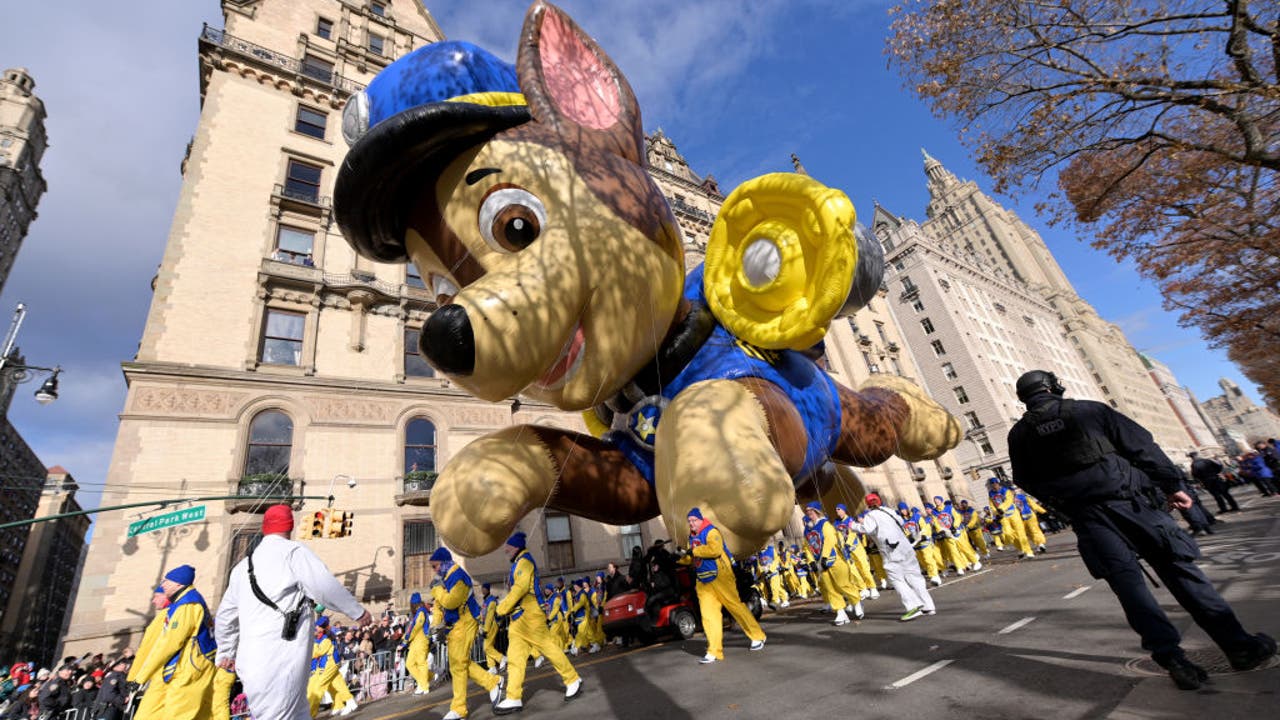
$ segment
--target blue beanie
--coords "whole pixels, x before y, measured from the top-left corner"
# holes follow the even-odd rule
[[[525,549],[527,545],[527,537],[525,533],[521,531],[517,531],[506,542],[506,544],[517,549]]]
[[[436,549],[430,556],[429,560],[433,562],[452,562],[452,557],[450,551],[443,546]]]
[[[687,513],[687,517],[694,517],[700,519],[704,519],[702,514],[699,508],[695,507]]]
[[[606,574],[605,573],[604,571],[598,571],[596,575],[597,578],[604,578]]]
[[[186,586],[193,584],[195,577],[195,568],[189,565],[183,565],[169,571],[164,577],[164,579]]]
[[[548,591],[552,591],[554,590],[554,586],[550,583],[546,583],[544,586],[544,590]]]
[[[941,496],[934,496],[933,500],[938,501],[942,501],[945,499]]]
[[[821,503],[818,501],[812,501],[806,504],[806,510],[810,509],[815,510],[820,513],[823,511]]]
[[[842,503],[838,503],[840,504],[837,504],[836,509],[845,511],[847,514],[848,510],[848,509],[846,505]]]
[[[908,504],[904,501],[900,501],[897,506],[899,510],[903,510],[909,508]]]
[[[422,604],[422,599],[421,594],[415,591],[410,597],[410,604]]]
[[[329,618],[326,616],[322,616],[316,620],[315,624],[317,628],[327,628],[329,625]]]
[[[491,583],[487,582],[486,582],[482,584],[482,589],[489,590],[491,589]]]

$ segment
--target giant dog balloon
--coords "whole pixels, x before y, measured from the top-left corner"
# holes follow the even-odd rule
[[[539,0],[527,11],[515,68],[470,43],[442,42],[422,47],[389,65],[344,110],[343,132],[352,146],[336,181],[336,214],[345,237],[362,255],[381,262],[413,262],[441,303],[421,331],[420,354],[442,374],[480,399],[499,402],[521,393],[567,410],[584,410],[595,436],[536,424],[507,427],[462,447],[442,471],[430,498],[434,521],[447,545],[467,555],[495,550],[529,511],[545,506],[607,523],[631,525],[661,513],[673,537],[683,536],[684,516],[695,505],[711,517],[734,552],[753,553],[790,520],[797,494],[820,495],[830,486],[832,463],[874,466],[894,454],[912,460],[937,457],[959,441],[959,423],[913,385],[895,376],[876,375],[858,392],[838,385],[809,358],[836,313],[863,305],[879,283],[883,260],[873,242],[859,245],[848,197],[800,174],[775,174],[749,181],[729,196],[715,223],[705,263],[686,275],[680,233],[665,199],[645,170],[640,112],[630,86],[609,57],[562,10]]]

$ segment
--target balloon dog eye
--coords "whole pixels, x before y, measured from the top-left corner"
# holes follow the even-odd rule
[[[530,193],[518,187],[508,185],[495,187],[484,199],[479,210],[478,222],[480,233],[488,245],[496,251],[504,253],[516,252],[530,245],[539,235],[546,220],[546,211],[541,201]]]

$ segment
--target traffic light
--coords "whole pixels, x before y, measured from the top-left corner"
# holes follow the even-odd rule
[[[343,511],[334,509],[330,510],[330,518],[326,537],[333,538],[338,538],[343,537],[344,522],[347,514]]]
[[[310,533],[310,537],[314,539],[322,538],[326,537],[330,521],[329,509],[320,509],[315,512],[313,516],[313,521]]]
[[[348,537],[352,535],[352,529],[354,513],[352,512],[346,512],[342,521],[341,533],[341,537]]]

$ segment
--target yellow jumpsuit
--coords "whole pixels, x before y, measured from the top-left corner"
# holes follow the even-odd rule
[[[462,717],[467,717],[467,683],[469,679],[488,691],[493,690],[499,683],[498,676],[486,672],[477,664],[471,661],[470,657],[477,630],[477,618],[480,614],[480,607],[471,596],[472,584],[469,575],[459,566],[455,564],[446,571],[442,582],[443,592],[438,593],[432,620],[442,621],[449,629],[446,641],[453,694],[450,709]]]
[[[860,585],[868,590],[874,590],[876,586],[875,579],[871,571],[870,563],[867,551],[860,535],[854,532],[849,532],[848,535],[850,539],[849,544],[851,569],[856,579],[860,581]]]
[[[887,582],[887,575],[885,570],[883,558],[879,549],[873,543],[867,546],[867,559],[872,573],[873,579],[877,579],[881,582],[882,588],[886,586]]]
[[[553,637],[562,651],[567,650],[570,644],[568,606],[564,591],[554,590],[552,596],[550,613],[548,619]]]
[[[201,651],[196,637],[204,630],[212,638],[211,619],[202,602],[183,602],[201,596],[193,588],[187,588],[174,601],[172,605],[160,614],[167,619],[162,631],[150,647],[137,673],[137,682],[149,681],[164,685],[162,717],[166,720],[203,720],[211,715],[214,673],[213,653]]]
[[[591,633],[589,611],[590,600],[587,592],[578,592],[573,594],[570,608],[571,616],[576,623],[576,631],[574,636],[573,645],[577,652],[585,652],[591,644]]]
[[[148,678],[139,677],[139,673],[144,665],[158,638],[162,633],[167,623],[167,613],[165,609],[161,609],[147,626],[126,678],[127,682],[134,682],[142,685],[148,683]],[[134,715],[135,720],[162,720],[166,717],[163,708],[165,685],[157,675],[144,692],[140,703]]]
[[[236,674],[221,668],[216,668],[213,682],[212,703],[211,711],[213,720],[230,720],[230,705],[231,699],[230,694],[236,678]]]
[[[1028,540],[1014,494],[1006,488],[1001,493],[991,496],[993,507],[1002,513],[1001,519],[1003,540],[1014,546],[1026,557],[1035,557]]]
[[[407,638],[408,650],[405,661],[406,670],[416,682],[420,690],[424,692],[428,691],[431,675],[427,660],[430,649],[430,621],[426,607],[420,607],[415,613]]]
[[[1037,513],[1043,513],[1047,511],[1030,496],[1024,495],[1026,504],[1019,507],[1021,517],[1027,536],[1029,545],[1038,548],[1046,545],[1046,539],[1040,527]]]
[[[502,655],[496,648],[496,641],[498,632],[496,607],[498,600],[491,595],[485,598],[483,609],[483,620],[484,642],[483,646],[487,662],[490,668],[496,669],[500,666]]]
[[[820,580],[820,586],[825,600],[835,612],[861,602],[861,592],[853,585],[851,571],[848,563],[844,558],[838,533],[831,522],[822,519],[805,533],[812,551],[815,545],[820,545],[816,552],[822,572]]]
[[[766,635],[739,596],[733,571],[720,532],[711,523],[705,523],[703,530],[696,534],[690,533],[691,554],[680,558],[681,564],[692,564],[698,559],[696,591],[701,613],[703,628],[708,643],[707,654],[723,661],[723,626],[722,609],[727,610],[752,641],[763,641]]]
[[[817,590],[816,585],[817,578],[812,577],[810,563],[813,559],[806,546],[803,551],[797,552],[793,551],[793,566],[798,579],[799,587],[799,595],[806,599]]]
[[[602,586],[596,584],[589,594],[589,611],[590,639],[593,645],[603,646],[607,641],[603,628],[603,602],[604,591]]]
[[[319,711],[320,705],[327,691],[332,697],[334,710],[340,709],[350,700],[354,699],[345,680],[341,677],[338,659],[334,657],[335,644],[327,632],[322,639],[313,643],[312,664],[313,668],[307,684],[307,694],[311,715],[314,719]]]
[[[512,700],[522,700],[523,684],[531,650],[536,650],[548,659],[567,686],[579,680],[579,676],[562,650],[551,637],[547,627],[547,618],[537,598],[537,569],[532,557],[525,548],[515,556],[508,580],[509,593],[500,601],[496,611],[500,615],[510,615],[507,682],[505,697]]]
[[[983,535],[983,527],[980,515],[976,509],[971,508],[967,514],[962,513],[962,517],[965,529],[971,545],[975,552],[984,557],[989,555],[990,550]]]
[[[945,514],[946,518],[930,519],[935,527],[935,534],[939,536],[935,541],[935,545],[941,545],[940,550],[943,566],[949,563],[955,567],[959,573],[963,572],[976,561],[976,556],[962,531],[957,538],[942,520],[949,519],[952,528],[959,527],[961,520],[955,510],[944,505],[941,509],[936,506],[931,510],[935,517]]]
[[[767,578],[769,592],[769,596],[773,604],[780,606],[790,600],[783,586],[780,563],[775,553],[760,556],[762,576]]]
[[[937,550],[932,541],[933,528],[926,518],[922,516],[915,522],[920,536],[913,546],[923,573],[926,579],[931,579],[940,574],[940,557]]]

